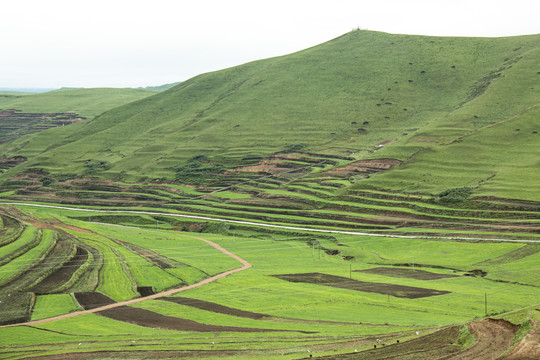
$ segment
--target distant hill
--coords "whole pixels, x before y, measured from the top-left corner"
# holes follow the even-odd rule
[[[293,149],[360,159],[391,158],[403,163],[386,172],[358,182],[354,186],[383,187],[400,191],[436,193],[454,187],[472,187],[479,194],[540,200],[540,194],[531,186],[539,181],[537,128],[540,100],[540,35],[499,38],[475,38],[396,35],[369,31],[353,31],[331,41],[290,55],[258,61],[227,69],[197,76],[170,89],[108,111],[92,120],[22,138],[0,148],[0,156],[25,156],[28,161],[6,172],[4,179],[30,167],[44,167],[53,173],[83,173],[85,163],[96,162],[107,164],[97,175],[104,178],[124,177],[133,181],[143,177],[173,179],[177,171],[190,166],[190,158],[203,158],[219,170],[246,164],[247,160]]]
[[[136,89],[104,88],[74,89],[66,88],[47,92],[21,96],[15,95],[8,95],[0,96],[0,109],[14,109],[26,112],[42,113],[49,112],[74,112],[83,117],[90,118],[100,114],[107,110],[157,93],[157,91]]]
[[[68,125],[91,118],[111,108],[155,94],[157,91],[129,89],[98,88],[94,89],[77,89],[64,88],[44,93],[0,92],[0,143],[4,143],[24,135],[38,132],[55,127]]]
[[[0,94],[31,94],[47,92],[55,90],[56,89],[50,88],[0,88]]]
[[[174,82],[176,83],[162,84],[164,85],[155,86],[139,87],[139,89],[150,90],[162,91],[167,90],[181,83],[179,82]]]

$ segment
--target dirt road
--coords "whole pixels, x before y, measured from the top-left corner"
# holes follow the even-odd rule
[[[88,310],[80,311],[49,318],[22,323],[13,324],[0,326],[0,328],[7,327],[33,325],[37,325],[49,322],[97,312],[116,308],[137,303],[147,300],[157,299],[162,297],[169,296],[188,290],[202,286],[218,280],[230,275],[250,268],[252,265],[243,259],[215,243],[206,239],[192,236],[183,235],[181,236],[190,237],[205,242],[211,246],[241,263],[241,267],[218,274],[194,284],[185,286],[178,288],[165,291],[148,296],[129,300],[103,306]]]
[[[107,213],[137,214],[167,216],[203,220],[255,226],[311,232],[362,236],[385,237],[391,238],[414,239],[431,239],[452,240],[475,241],[482,241],[486,242],[490,241],[503,242],[536,243],[540,243],[540,240],[530,239],[515,239],[493,238],[458,237],[440,236],[414,235],[403,235],[389,234],[373,233],[353,231],[347,231],[311,228],[300,226],[291,226],[263,223],[212,217],[186,214],[159,212],[130,210],[107,210],[89,209],[39,204],[12,202],[0,202],[0,204],[23,206],[28,206],[88,212]]]

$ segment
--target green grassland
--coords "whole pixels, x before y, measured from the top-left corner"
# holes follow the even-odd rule
[[[159,92],[155,90],[120,88],[90,88],[84,89],[56,90],[44,93],[32,94],[20,96],[14,95],[8,95],[0,96],[0,109],[14,109],[30,113],[63,113],[72,112],[80,116],[87,118],[92,118],[108,110],[118,106],[138,100],[155,94]]]
[[[89,174],[103,178],[133,180],[160,178],[183,181],[202,181],[215,173],[246,162],[247,158],[270,156],[273,152],[291,149],[348,156],[354,159],[391,157],[404,163],[386,174],[355,183],[355,188],[376,187],[399,191],[436,193],[453,187],[472,186],[476,194],[538,200],[539,196],[529,185],[536,181],[535,152],[530,146],[535,140],[535,118],[540,78],[536,67],[540,42],[540,36],[527,36],[500,38],[463,38],[396,35],[365,31],[354,31],[326,43],[290,55],[258,61],[232,68],[197,76],[157,95],[111,110],[92,121],[35,135],[31,141],[22,138],[1,148],[0,152],[8,157],[18,155],[26,157],[30,160],[6,172],[4,179],[36,166],[52,174]],[[195,163],[187,160],[204,155],[209,160],[205,163]],[[89,170],[86,164],[93,162],[102,164]],[[517,176],[527,182],[513,183]],[[474,157],[462,155],[474,153]]]
[[[216,242],[252,264],[252,268],[179,295],[216,303],[227,307],[267,315],[260,319],[250,319],[157,300],[144,301],[132,307],[206,324],[268,330],[263,333],[224,332],[220,333],[177,331],[138,326],[92,314],[23,328],[0,328],[0,343],[9,358],[18,358],[74,352],[103,351],[130,351],[134,345],[138,351],[184,351],[194,357],[202,350],[216,351],[210,358],[227,355],[227,351],[233,351],[233,358],[255,358],[280,355],[287,359],[303,358],[309,349],[318,355],[369,349],[376,337],[390,337],[391,341],[409,339],[417,331],[424,335],[442,326],[465,323],[485,316],[487,299],[487,315],[503,314],[536,303],[539,294],[537,245],[491,241],[455,241],[451,240],[327,234],[282,229],[279,233],[270,234],[256,227],[235,229],[235,235],[181,233],[171,230],[97,223],[84,221],[86,211],[23,206],[27,218],[34,217],[44,223],[67,224],[70,236],[100,252],[103,264],[99,271],[96,290],[118,300],[137,296],[134,285],[151,286],[158,290],[174,286],[174,275],[178,276],[176,286],[191,282],[181,277],[181,265],[172,268],[161,268],[135,250],[148,249],[168,259],[173,264],[181,263],[207,276],[238,267],[239,263],[196,239],[200,237]],[[418,298],[408,298],[382,293],[357,291],[311,283],[289,282],[273,276],[283,274],[300,274],[318,273],[371,283],[406,286],[449,292],[441,295]],[[72,289],[62,294],[37,295],[31,314],[33,320],[75,311],[79,308],[72,296]],[[381,273],[358,272],[379,267],[409,270],[410,277],[390,277]],[[453,277],[424,280],[414,277],[414,269]],[[135,223],[135,214],[119,218]],[[486,274],[465,276],[479,268]],[[521,324],[526,314],[512,317]],[[43,342],[38,351],[33,346]],[[338,254],[328,250],[340,249]]]
[[[196,77],[157,94],[116,107],[87,121],[26,136],[0,146],[0,157],[26,156],[27,160],[1,173],[0,282],[0,323],[5,324],[71,313],[81,309],[76,294],[98,292],[116,301],[142,298],[146,294],[191,285],[242,266],[239,262],[201,239],[212,241],[252,264],[250,268],[173,296],[192,299],[191,304],[149,299],[111,311],[118,318],[87,314],[26,327],[0,328],[0,358],[23,358],[81,352],[97,358],[164,357],[258,359],[295,359],[371,349],[379,336],[389,343],[413,339],[451,325],[461,326],[461,337],[473,341],[465,323],[488,317],[504,318],[522,327],[516,339],[534,335],[540,282],[536,275],[540,269],[540,193],[538,189],[538,110],[540,36],[497,38],[443,38],[354,31],[326,43],[290,55],[258,61]],[[168,322],[175,318],[200,328],[172,329]],[[162,324],[136,322],[144,317],[166,319]]]

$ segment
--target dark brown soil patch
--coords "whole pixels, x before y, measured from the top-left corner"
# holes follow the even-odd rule
[[[349,176],[361,173],[372,173],[381,172],[389,169],[401,163],[401,161],[394,159],[367,159],[353,162],[343,167],[335,168],[324,172],[325,175],[339,176],[342,177]]]
[[[401,268],[378,267],[374,268],[362,270],[355,270],[354,272],[368,273],[393,277],[406,278],[411,278],[421,280],[436,280],[446,278],[458,277],[458,275],[450,274],[444,274],[434,273],[423,270],[416,270]]]
[[[148,310],[124,306],[112,309],[101,311],[96,314],[116,320],[151,328],[157,328],[181,331],[206,332],[269,332],[278,330],[251,328],[245,328],[230,326],[222,326],[205,324],[190,320],[169,316],[162,315]]]
[[[412,299],[447,294],[451,292],[424,288],[384,283],[365,282],[338,276],[319,273],[305,273],[303,274],[294,274],[272,275],[283,280],[296,283],[307,283],[327,286],[332,287],[364,292],[376,293],[385,295],[389,295],[401,298],[407,298]]]
[[[73,243],[68,241],[59,239],[56,242],[53,248],[41,262],[34,263],[33,267],[29,269],[19,276],[4,285],[0,288],[13,289],[26,289],[31,286],[40,278],[47,275],[49,273],[54,269],[59,267],[64,259],[70,256],[75,247]]]
[[[52,273],[35,286],[31,288],[31,291],[42,294],[52,292],[70,280],[75,272],[88,260],[88,251],[80,247],[77,247],[75,255],[71,259],[66,262],[57,270]]]
[[[145,327],[167,329],[181,331],[206,332],[264,332],[283,331],[281,330],[250,328],[246,328],[230,326],[209,325],[190,320],[164,315],[143,309],[126,306],[122,306],[111,309],[97,312],[99,315],[116,320],[126,322]],[[115,303],[115,301],[102,294],[98,293],[87,292],[85,293],[74,293],[77,300],[85,310],[92,309],[102,306]]]
[[[89,310],[97,308],[102,306],[115,304],[114,300],[100,293],[96,292],[78,292],[73,294],[79,303],[85,310]]]
[[[189,358],[191,359],[210,356],[216,357],[225,356],[231,356],[240,352],[233,350],[189,350],[185,351],[169,350],[137,350],[133,349],[132,351],[124,350],[120,350],[116,351],[112,350],[84,352],[48,355],[34,356],[27,354],[25,358],[29,359],[52,360],[81,360],[104,359],[172,359]],[[136,348],[136,344],[132,347]]]
[[[459,333],[459,328],[455,326],[437,331],[428,335],[422,336],[412,340],[396,343],[383,345],[383,343],[378,344],[376,348],[356,353],[343,354],[317,357],[317,359],[327,359],[336,360],[340,359],[371,360],[415,360],[456,359],[460,357],[453,357],[459,354],[460,346],[452,345],[456,340]]]
[[[137,287],[137,292],[143,297],[149,296],[155,294],[155,292],[152,286],[140,286],[142,287]]]
[[[225,306],[211,302],[191,298],[179,297],[165,297],[158,299],[173,302],[179,304],[213,312],[245,318],[256,319],[260,319],[271,316],[263,314],[251,312]]]
[[[277,153],[268,158],[260,160],[257,164],[238,167],[226,172],[244,172],[262,174],[283,175],[290,172],[294,172],[305,173],[310,172],[306,169],[309,167],[325,164],[335,164],[338,162],[325,158],[326,159],[308,157],[311,155],[298,153]],[[323,154],[322,157],[326,157]]]

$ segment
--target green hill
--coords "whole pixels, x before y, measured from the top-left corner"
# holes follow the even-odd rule
[[[158,94],[111,110],[89,121],[22,138],[0,148],[0,156],[25,156],[28,161],[6,172],[4,179],[28,168],[40,167],[53,174],[66,173],[84,174],[90,164],[99,164],[91,174],[99,177],[138,180],[144,177],[174,180],[178,171],[189,170],[192,158],[206,159],[214,172],[248,163],[248,159],[271,156],[274,152],[302,149],[307,152],[343,156],[355,159],[394,158],[404,163],[385,173],[359,182],[355,186],[373,186],[402,191],[436,193],[450,188],[466,186],[475,188],[478,194],[540,200],[540,194],[529,187],[538,180],[535,120],[538,113],[540,35],[502,38],[475,38],[396,35],[366,31],[353,31],[326,43],[290,55],[258,61],[219,71],[200,75]]]
[[[157,93],[155,90],[108,88],[91,88],[87,89],[64,89],[28,95],[0,95],[0,109],[16,109],[25,112],[38,113],[57,112],[55,113],[73,112],[83,117],[90,118],[100,114],[107,110]]]
[[[111,108],[137,100],[155,94],[157,91],[150,91],[131,89],[100,88],[92,89],[77,89],[63,88],[58,90],[41,93],[28,93],[4,92],[0,93],[0,143],[4,143],[24,135],[39,132],[51,128],[72,124],[96,116]]]

